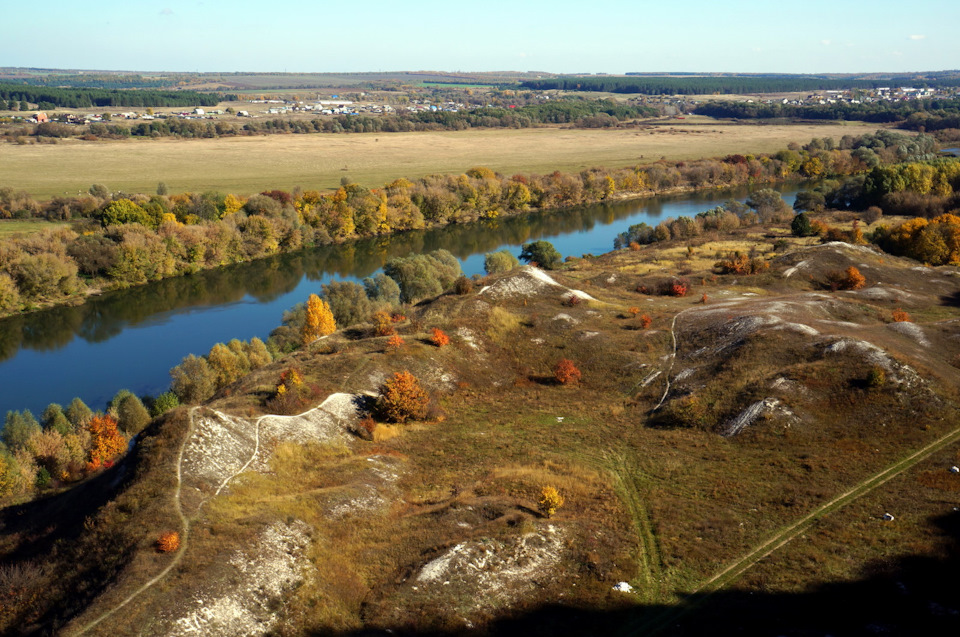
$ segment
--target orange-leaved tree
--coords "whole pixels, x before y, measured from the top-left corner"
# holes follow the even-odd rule
[[[98,415],[91,418],[87,428],[91,435],[89,470],[96,470],[102,467],[109,467],[116,458],[124,453],[127,447],[127,440],[117,429],[117,420],[111,415]]]
[[[302,332],[302,339],[305,344],[310,342],[322,336],[328,335],[336,331],[336,323],[331,310],[327,302],[315,294],[311,294],[308,299],[306,309],[306,316]]]
[[[408,371],[402,371],[396,373],[380,386],[377,406],[384,419],[394,422],[403,423],[411,419],[416,420],[423,419],[427,414],[430,399],[426,392],[421,386],[418,379]]]
[[[564,385],[580,381],[581,377],[581,372],[570,359],[562,359],[554,366],[554,376],[557,382]]]

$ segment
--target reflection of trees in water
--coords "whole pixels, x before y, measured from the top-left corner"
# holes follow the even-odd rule
[[[304,277],[311,281],[324,281],[330,278],[365,277],[377,272],[390,258],[445,248],[460,259],[501,249],[504,244],[518,245],[546,236],[556,236],[592,230],[597,224],[608,225],[642,212],[651,217],[660,217],[671,202],[714,202],[719,197],[742,198],[750,192],[747,187],[722,192],[714,191],[691,193],[671,198],[657,198],[588,206],[457,224],[429,230],[411,231],[306,250],[215,270],[211,270],[108,293],[77,306],[56,308],[0,320],[0,361],[12,357],[22,347],[39,350],[50,350],[67,346],[76,335],[88,342],[103,342],[117,335],[128,326],[139,324],[157,315],[192,307],[212,306],[237,302],[249,294],[260,303],[267,303],[294,290]]]

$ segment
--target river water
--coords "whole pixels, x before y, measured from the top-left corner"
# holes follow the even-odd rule
[[[563,256],[610,252],[615,235],[642,221],[654,225],[669,217],[692,216],[732,198],[743,200],[751,190],[743,188],[630,201],[406,233],[304,251],[105,294],[74,307],[61,307],[0,320],[0,413],[27,408],[38,416],[50,401],[65,405],[77,395],[94,410],[103,409],[118,389],[126,388],[139,395],[156,395],[168,389],[168,371],[190,353],[205,354],[213,344],[234,339],[265,338],[281,322],[283,311],[303,301],[331,279],[358,280],[377,272],[389,258],[445,248],[459,259],[466,275],[483,274],[484,253],[506,249],[518,256],[523,243],[541,239],[551,241]],[[793,204],[796,187],[782,188],[787,204]]]

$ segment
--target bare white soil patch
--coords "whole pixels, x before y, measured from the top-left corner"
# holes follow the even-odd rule
[[[865,289],[853,292],[857,296],[871,300],[888,300],[901,302],[906,301],[912,301],[917,299],[917,295],[895,287],[879,286],[875,286]]]
[[[261,533],[255,546],[246,551],[236,551],[227,561],[234,574],[222,589],[213,589],[197,592],[186,605],[189,610],[172,622],[173,626],[166,634],[171,637],[182,637],[194,635],[217,637],[232,637],[238,635],[262,635],[269,632],[278,619],[277,609],[282,607],[285,595],[303,580],[304,553],[309,544],[310,527],[299,519],[289,523],[274,523]]]
[[[759,418],[765,415],[779,412],[788,417],[795,417],[793,413],[788,409],[776,398],[768,397],[749,406],[739,414],[724,424],[720,431],[720,435],[726,437],[734,436],[741,432],[744,428],[752,424]]]
[[[584,300],[597,300],[588,294],[582,291],[569,288],[560,284],[540,269],[530,266],[524,266],[515,273],[501,279],[492,285],[482,289],[479,293],[498,299],[516,297],[529,297],[537,294],[551,292],[560,292],[561,298],[572,295]]]
[[[824,353],[835,354],[849,351],[862,356],[864,360],[870,364],[879,366],[889,374],[891,380],[911,386],[922,381],[918,373],[912,368],[895,360],[883,349],[871,343],[862,340],[843,337],[827,345]]]
[[[927,348],[931,347],[931,343],[927,338],[922,327],[912,322],[896,322],[887,324],[887,328],[906,336],[912,339],[920,345]]]
[[[564,532],[551,524],[537,532],[527,534],[510,541],[487,540],[462,542],[423,566],[416,578],[416,590],[428,595],[434,594],[447,585],[463,591],[471,591],[475,610],[500,607],[509,604],[536,587],[540,581],[549,580],[564,552]]]
[[[215,411],[204,410],[195,418],[194,431],[184,449],[182,468],[183,480],[185,484],[202,492],[209,493],[218,489],[231,477],[236,474],[248,463],[257,445],[255,425],[246,419],[231,416]]]

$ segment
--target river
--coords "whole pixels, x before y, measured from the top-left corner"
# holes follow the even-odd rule
[[[459,259],[466,275],[483,274],[484,253],[507,249],[519,256],[521,244],[540,239],[551,241],[563,256],[612,251],[614,237],[631,225],[645,221],[653,225],[669,217],[690,216],[734,198],[743,200],[750,192],[744,188],[638,200],[452,226],[318,248],[104,294],[75,307],[61,307],[0,320],[0,415],[10,410],[30,409],[37,417],[50,401],[65,404],[78,395],[94,410],[103,409],[118,389],[126,388],[139,395],[157,395],[169,387],[168,371],[189,353],[204,354],[217,342],[266,336],[281,322],[283,311],[303,301],[329,279],[359,280],[378,271],[389,258],[445,248]],[[796,187],[782,188],[788,204],[793,204]]]

